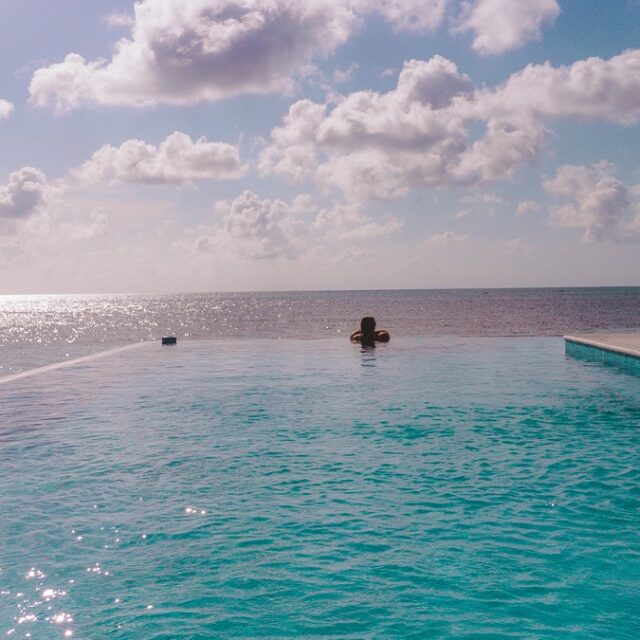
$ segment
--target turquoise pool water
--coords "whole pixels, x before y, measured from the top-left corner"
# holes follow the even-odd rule
[[[113,639],[298,638],[522,638],[638,639],[640,628],[640,378],[614,368],[564,357],[562,340],[556,338],[468,339],[401,339],[365,353],[342,340],[231,340],[182,342],[174,349],[155,345],[0,385],[0,637]]]

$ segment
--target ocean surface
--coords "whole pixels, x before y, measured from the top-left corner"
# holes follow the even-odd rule
[[[0,638],[150,640],[273,639],[637,640],[640,636],[640,398],[638,377],[615,368],[565,357],[561,338],[413,337],[396,335],[390,344],[364,350],[338,337],[319,339],[222,338],[182,341],[172,348],[152,344],[0,385]],[[162,330],[141,309],[160,304],[156,297],[112,315],[113,319],[131,318],[131,338],[148,321],[144,338]],[[336,328],[350,328],[361,308],[335,303]],[[407,333],[424,325],[408,323],[406,306],[386,303],[385,324],[401,316]],[[268,326],[275,315],[243,326]],[[328,310],[312,296],[307,308]],[[540,301],[540,294],[512,294],[529,300]],[[163,313],[176,318],[173,301]],[[102,319],[115,303],[105,302]],[[474,327],[458,318],[457,327]]]
[[[393,336],[557,336],[571,332],[605,329],[631,329],[640,327],[640,287],[626,288],[435,290],[246,293],[159,295],[70,295],[0,296],[0,377],[23,370],[139,341],[157,340],[163,335],[176,335],[181,340],[202,338],[241,337],[317,339],[346,336],[357,327],[362,315],[375,315],[379,326],[389,329]]]

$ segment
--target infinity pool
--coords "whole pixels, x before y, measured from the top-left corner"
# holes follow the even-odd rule
[[[181,342],[175,348],[153,345],[0,385],[0,637],[153,640],[248,638],[523,638],[638,639],[640,628],[640,377],[611,368],[566,358],[559,338],[465,339],[397,339],[370,352],[341,341],[232,340]]]

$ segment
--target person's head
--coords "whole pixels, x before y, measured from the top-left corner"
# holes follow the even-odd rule
[[[363,317],[361,320],[360,326],[362,333],[367,335],[375,333],[376,322],[373,317]]]

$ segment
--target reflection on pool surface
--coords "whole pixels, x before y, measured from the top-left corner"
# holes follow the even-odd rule
[[[562,341],[555,338],[480,339],[397,339],[370,352],[342,341],[227,340],[179,343],[174,349],[156,345],[1,385],[0,461],[0,637],[153,639],[236,638],[639,638],[640,536],[640,378],[614,369],[565,358]]]

